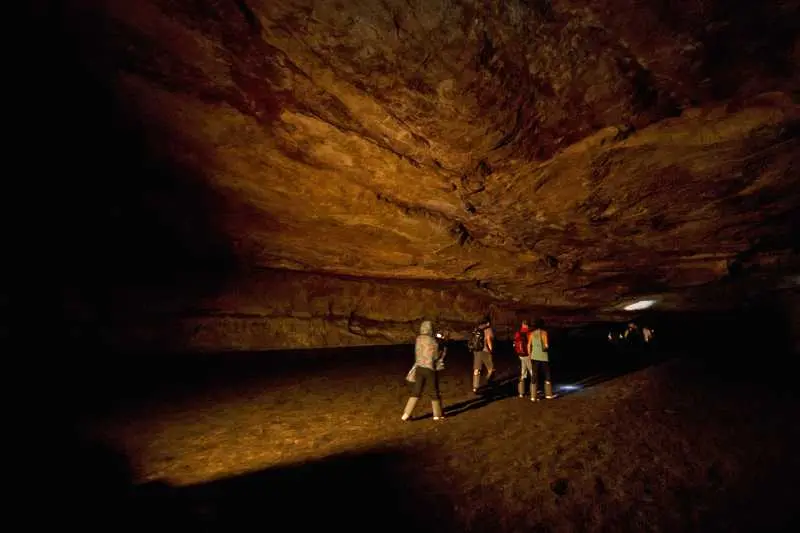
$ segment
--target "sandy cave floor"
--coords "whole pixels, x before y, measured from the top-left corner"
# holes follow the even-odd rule
[[[470,359],[466,353],[451,353],[441,386],[449,419],[435,423],[430,417],[430,404],[424,397],[416,411],[417,420],[403,424],[399,418],[409,390],[403,379],[410,362],[404,349],[375,349],[329,361],[286,366],[260,364],[232,372],[218,368],[171,389],[154,389],[149,396],[94,415],[84,423],[89,435],[125,453],[137,495],[134,515],[213,531],[249,529],[281,515],[299,530],[323,527],[355,530],[460,531],[779,531],[794,524],[800,436],[797,396],[779,388],[745,393],[743,383],[720,378],[702,366],[671,357],[655,365],[601,379],[571,371],[568,380],[554,374],[561,398],[535,403],[516,397],[516,361],[512,355],[496,357],[500,377],[493,391],[477,398],[470,390]],[[574,392],[563,386],[580,382],[585,386]]]

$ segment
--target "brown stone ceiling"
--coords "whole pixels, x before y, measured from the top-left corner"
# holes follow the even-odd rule
[[[138,0],[94,3],[74,17],[95,17],[83,39],[93,69],[113,77],[118,97],[149,132],[154,149],[197,174],[226,201],[219,217],[239,259],[252,266],[336,273],[363,278],[396,278],[471,283],[514,305],[596,309],[647,293],[679,306],[704,286],[744,272],[773,272],[781,279],[796,266],[800,154],[798,2],[731,1],[518,0],[505,2],[413,0],[310,1],[296,0]]]

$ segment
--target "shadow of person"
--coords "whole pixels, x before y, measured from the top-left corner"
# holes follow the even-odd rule
[[[514,375],[506,375],[496,378],[478,391],[478,397],[453,404],[444,406],[444,412],[446,416],[455,416],[459,414],[486,406],[496,401],[512,397],[516,394],[516,386],[518,379],[515,373]]]

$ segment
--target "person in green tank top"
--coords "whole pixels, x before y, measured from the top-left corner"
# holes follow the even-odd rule
[[[534,324],[534,330],[528,334],[528,352],[532,360],[532,364],[533,370],[531,378],[531,401],[538,401],[538,396],[537,389],[540,370],[544,372],[544,380],[545,398],[551,399],[555,398],[552,388],[551,374],[549,364],[549,341],[547,332],[544,327],[544,323],[542,319],[537,319]]]

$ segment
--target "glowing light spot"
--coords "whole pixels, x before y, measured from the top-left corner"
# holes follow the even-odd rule
[[[566,384],[564,385],[560,385],[556,388],[561,391],[572,391],[579,390],[582,388],[580,385],[570,384]]]
[[[639,310],[646,309],[654,305],[657,302],[654,300],[641,300],[634,303],[628,305],[624,307],[624,310],[629,311],[634,311]]]

